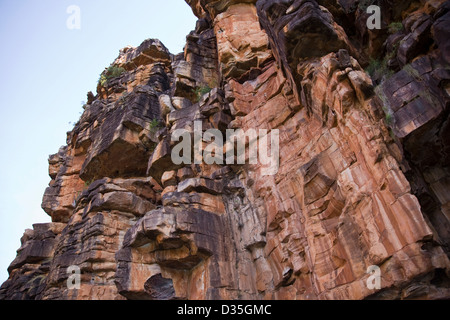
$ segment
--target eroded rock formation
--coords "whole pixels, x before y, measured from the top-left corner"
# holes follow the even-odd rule
[[[67,145],[49,158],[50,185],[44,193],[42,208],[53,218],[51,223],[34,225],[33,230],[26,230],[16,257],[8,269],[10,276],[0,289],[1,299],[431,299],[450,298],[450,219],[450,146],[449,99],[450,87],[449,48],[450,1],[429,1],[187,0],[198,20],[196,27],[188,36],[184,52],[174,56],[157,40],[147,39],[138,48],[125,47],[100,80],[95,97],[90,92],[83,116],[67,136]],[[203,129],[279,130],[279,169],[275,175],[263,175],[264,164],[176,164],[171,160],[172,135],[178,128],[194,132],[194,121],[201,122]],[[375,3],[381,7],[382,30],[367,30],[367,5]],[[368,288],[368,266],[381,267],[381,288]],[[81,279],[79,290],[67,287],[69,266],[80,267]]]

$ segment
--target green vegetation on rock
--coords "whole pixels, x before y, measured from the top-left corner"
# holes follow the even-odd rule
[[[121,75],[126,71],[123,67],[119,67],[115,65],[112,65],[105,70],[100,76],[99,82],[102,87],[104,87],[109,79],[111,79],[117,77]]]

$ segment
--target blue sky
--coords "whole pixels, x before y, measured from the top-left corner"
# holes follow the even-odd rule
[[[60,146],[65,144],[66,134],[81,115],[82,105],[88,91],[95,92],[99,74],[117,57],[119,49],[128,45],[137,46],[146,38],[159,38],[173,54],[183,51],[186,36],[195,26],[196,19],[184,0],[70,0],[0,0],[0,122],[0,283],[7,279],[7,267],[14,258],[20,245],[20,238],[26,228],[31,228],[33,223],[49,222],[50,218],[40,207],[43,193],[50,180],[48,173],[48,155],[57,152]],[[81,29],[69,30],[65,24],[70,15],[66,11],[70,5],[77,5],[81,10]]]

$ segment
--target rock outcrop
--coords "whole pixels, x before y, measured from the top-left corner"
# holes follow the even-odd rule
[[[450,1],[377,1],[382,13],[381,30],[368,30],[366,7],[376,1],[244,0],[186,0],[198,18],[197,26],[187,37],[184,52],[173,56],[159,40],[147,39],[138,48],[125,47],[110,67],[103,72],[95,96],[90,92],[82,117],[67,137],[67,145],[49,158],[50,184],[43,197],[42,207],[51,217],[52,223],[34,225],[21,239],[22,245],[9,268],[10,278],[0,287],[0,299],[441,299],[450,297],[450,139],[450,87],[449,48]],[[176,144],[172,136],[181,129],[194,137],[199,123],[203,133],[210,128],[224,134],[227,129],[262,130],[268,135],[279,132],[279,166],[274,174],[266,175],[267,163],[208,162],[176,163],[171,156]],[[371,265],[381,268],[381,287],[374,288],[367,285]],[[71,265],[80,269],[80,287],[68,286]],[[215,156],[226,159],[225,149],[215,149]],[[205,147],[210,141],[205,135],[199,144]]]

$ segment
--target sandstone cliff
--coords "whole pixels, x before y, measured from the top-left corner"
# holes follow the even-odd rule
[[[184,53],[172,55],[159,40],[147,39],[138,48],[125,47],[99,80],[96,95],[90,93],[82,117],[67,136],[67,144],[49,158],[50,184],[43,197],[42,207],[51,217],[52,223],[36,224],[24,233],[17,256],[8,269],[10,276],[0,289],[0,299],[425,299],[450,298],[450,120],[450,1],[261,0],[186,0],[198,18],[196,29],[187,35]],[[171,159],[171,134],[177,129],[194,130],[194,121],[201,121],[203,130],[214,128],[223,132],[228,128],[279,130],[279,171],[273,176],[263,176],[261,164],[227,165],[209,164],[176,165]],[[374,2],[381,7],[381,29],[368,30],[366,7]],[[382,277],[380,289],[369,289],[367,267],[379,265]],[[77,265],[81,271],[80,289],[68,289],[68,267]]]

